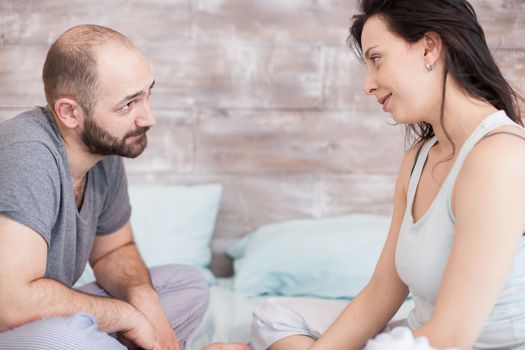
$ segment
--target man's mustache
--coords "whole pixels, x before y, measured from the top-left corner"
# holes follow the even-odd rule
[[[149,127],[140,127],[126,134],[125,137],[126,138],[143,135],[144,134],[151,128]]]

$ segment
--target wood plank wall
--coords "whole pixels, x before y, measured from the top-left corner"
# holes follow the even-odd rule
[[[292,218],[330,216],[358,212],[390,214],[395,175],[404,148],[402,128],[394,126],[372,98],[367,98],[362,91],[364,68],[345,45],[351,15],[354,11],[354,0],[68,0],[0,0],[0,121],[37,104],[44,104],[41,69],[48,46],[67,28],[82,23],[96,23],[111,27],[130,37],[149,59],[157,81],[152,102],[159,123],[151,132],[149,148],[140,158],[126,162],[131,183],[191,184],[195,183],[220,182],[224,185],[224,194],[212,245],[215,253],[212,269],[219,275],[231,274],[231,265],[222,252],[231,242],[260,225]],[[525,92],[525,0],[472,0],[486,33],[489,44],[505,75],[515,86]]]

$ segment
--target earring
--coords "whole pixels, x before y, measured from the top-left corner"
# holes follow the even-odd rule
[[[428,72],[431,72],[433,69],[433,65],[429,63],[427,63],[425,67]]]

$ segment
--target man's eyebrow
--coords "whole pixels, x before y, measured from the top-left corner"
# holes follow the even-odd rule
[[[368,58],[369,56],[369,52],[373,49],[379,46],[377,45],[375,46],[373,46],[367,49],[364,55],[365,58]]]
[[[139,96],[141,96],[145,94],[144,91],[141,91],[134,93],[125,97],[119,102],[116,104],[119,105],[127,101],[131,100]],[[155,83],[155,80],[153,80],[153,81],[149,87],[149,89],[150,91],[153,87]]]

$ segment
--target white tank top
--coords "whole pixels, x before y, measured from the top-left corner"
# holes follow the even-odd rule
[[[430,149],[437,142],[435,137],[428,140],[422,147],[417,159],[409,182],[406,209],[399,235],[396,251],[396,268],[401,279],[409,288],[414,300],[415,306],[408,316],[409,327],[414,330],[420,327],[430,319],[450,252],[455,230],[455,218],[451,209],[451,198],[453,185],[466,157],[473,147],[490,131],[504,125],[517,125],[501,110],[484,119],[475,129],[461,148],[449,173],[428,210],[417,222],[413,222],[412,207],[417,186]],[[506,281],[487,322],[474,346],[480,349],[487,349],[512,346],[525,342],[525,238],[523,238],[510,275]]]

